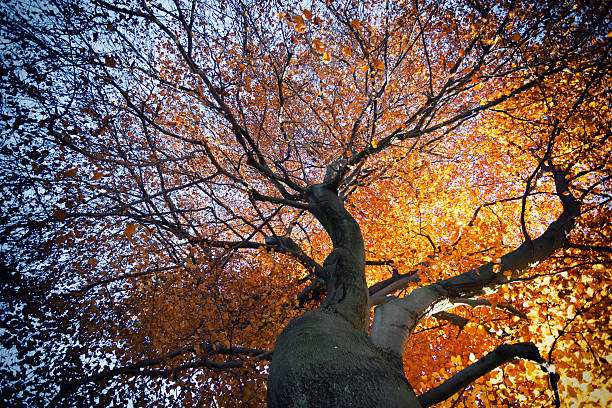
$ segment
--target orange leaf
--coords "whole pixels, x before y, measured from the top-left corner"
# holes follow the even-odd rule
[[[63,235],[64,236],[59,236],[54,239],[54,243],[57,244],[61,244],[67,241],[67,236]]]
[[[305,22],[301,15],[296,15],[294,16],[293,16],[292,20],[297,26],[301,26],[305,25]]]
[[[73,168],[68,170],[67,170],[63,172],[63,176],[68,178],[69,177],[75,177],[77,174],[77,168]]]
[[[136,228],[135,224],[131,223],[128,223],[124,231],[124,235],[129,238],[130,237],[136,232]]]
[[[304,9],[303,12],[304,18],[308,20],[310,20],[312,17],[312,12],[309,10],[308,9]]]
[[[312,42],[312,45],[315,50],[322,53],[325,49],[325,47],[322,41],[318,39],[314,39]]]

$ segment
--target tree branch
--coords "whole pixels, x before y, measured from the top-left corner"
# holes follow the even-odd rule
[[[517,358],[529,360],[539,364],[543,371],[548,374],[549,379],[551,386],[555,392],[555,407],[559,407],[560,403],[557,391],[556,392],[559,375],[554,372],[554,368],[549,365],[540,355],[539,351],[533,343],[525,342],[526,343],[508,344],[502,344],[493,351],[457,373],[440,385],[426,392],[418,397],[418,399],[423,408],[429,407],[447,399],[464,388],[477,379],[496,368]]]
[[[402,355],[411,332],[423,317],[447,310],[453,306],[452,298],[473,297],[493,293],[500,286],[523,275],[529,270],[568,244],[567,235],[574,225],[574,220],[580,213],[580,203],[571,193],[563,171],[552,166],[546,168],[553,173],[557,193],[563,205],[563,211],[555,221],[551,223],[545,232],[538,238],[525,242],[516,249],[501,257],[500,263],[490,262],[477,268],[417,289],[401,299],[394,299],[375,308],[374,321],[370,336],[375,345],[399,356]]]
[[[173,375],[178,372],[194,368],[207,368],[213,370],[227,370],[243,366],[244,361],[235,360],[222,362],[210,361],[209,357],[217,354],[226,355],[239,355],[248,356],[254,359],[271,360],[272,351],[238,346],[234,347],[219,347],[211,343],[205,342],[197,345],[188,345],[160,357],[143,360],[133,364],[107,370],[71,381],[65,381],[60,384],[60,390],[49,406],[54,406],[58,402],[75,392],[84,384],[109,379],[116,376],[123,375],[156,377]],[[202,356],[194,361],[185,363],[176,367],[165,369],[154,369],[150,368],[188,353]]]

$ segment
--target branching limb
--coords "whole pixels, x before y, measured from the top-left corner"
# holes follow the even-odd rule
[[[317,277],[319,278],[326,279],[325,271],[322,266],[313,259],[307,255],[300,246],[288,236],[275,236],[266,238],[266,245],[270,248],[275,250],[292,256]]]
[[[473,307],[486,306],[498,308],[523,319],[527,319],[526,315],[511,305],[504,303],[498,303],[494,306],[492,302],[486,299],[455,298],[457,299],[452,299],[452,303],[458,304],[462,304],[467,305]]]
[[[404,274],[394,274],[389,278],[373,285],[369,288],[370,298],[370,307],[386,302],[389,298],[388,295],[399,290],[406,288],[411,283],[418,282],[420,278],[417,272],[409,272]]]
[[[574,225],[574,220],[580,213],[580,203],[570,192],[565,172],[549,164],[546,169],[552,172],[557,192],[563,206],[563,211],[555,221],[551,223],[545,232],[535,239],[525,242],[516,249],[501,257],[500,263],[489,262],[477,268],[417,289],[403,298],[389,301],[376,308],[373,326],[370,337],[377,346],[401,356],[411,332],[421,319],[429,315],[441,312],[453,307],[452,298],[481,296],[492,293],[500,286],[523,275],[534,266],[547,259],[557,251],[568,244],[567,235]]]
[[[60,401],[76,391],[83,385],[88,383],[107,380],[115,376],[124,375],[155,377],[166,377],[188,369],[199,368],[205,368],[218,371],[241,367],[245,362],[241,360],[221,361],[212,361],[208,358],[215,355],[241,356],[261,360],[270,360],[273,352],[249,347],[219,347],[211,343],[206,342],[200,344],[188,345],[160,357],[148,359],[132,364],[112,369],[102,371],[98,373],[78,379],[61,383],[59,392],[50,405],[54,406]],[[189,353],[196,355],[198,358],[172,368],[153,368]]]
[[[502,344],[493,351],[454,375],[449,379],[440,385],[426,392],[418,397],[418,399],[423,408],[429,407],[447,399],[464,388],[471,383],[494,369],[517,358],[533,361],[539,365],[548,376],[552,388],[556,391],[559,377],[540,355],[539,351],[533,343],[525,342],[526,343],[508,344]],[[555,391],[555,407],[560,407],[560,402],[557,393]]]
[[[469,319],[452,313],[444,312],[440,312],[432,316],[437,319],[446,321],[462,329],[469,323]]]

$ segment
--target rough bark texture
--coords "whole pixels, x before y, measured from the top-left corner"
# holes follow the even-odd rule
[[[391,359],[376,349],[364,331],[356,329],[341,316],[324,310],[316,310],[305,314],[288,325],[277,340],[268,383],[268,404],[269,408],[360,407],[420,407],[413,390],[405,379],[401,366],[392,363]]]
[[[346,210],[334,190],[324,185],[315,185],[309,189],[308,196],[312,212],[322,224],[331,238],[334,249],[324,262],[325,273],[328,278],[326,300],[317,310],[306,313],[289,324],[277,339],[268,382],[268,404],[270,408],[359,407],[420,407],[413,390],[404,377],[401,361],[377,349],[366,334],[369,320],[368,290],[365,278],[365,255],[362,234],[356,221]]]

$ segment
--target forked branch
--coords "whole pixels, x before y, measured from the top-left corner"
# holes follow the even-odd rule
[[[553,174],[557,193],[563,205],[563,211],[555,221],[551,223],[545,232],[537,238],[525,242],[514,250],[501,257],[500,263],[489,262],[477,268],[417,289],[401,299],[394,299],[376,307],[373,325],[370,337],[376,345],[399,356],[402,355],[410,334],[420,320],[430,315],[441,312],[453,307],[455,298],[476,297],[494,292],[500,286],[523,275],[533,267],[547,259],[557,251],[568,245],[567,235],[573,228],[575,218],[580,215],[580,203],[570,192],[565,172],[549,164],[546,169]]]

